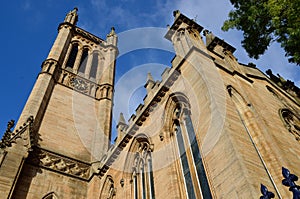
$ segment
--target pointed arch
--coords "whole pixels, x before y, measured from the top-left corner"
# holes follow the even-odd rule
[[[83,49],[81,58],[78,72],[84,74],[87,66],[89,52],[89,48],[85,47]]]
[[[58,199],[57,195],[53,192],[51,192],[47,194],[41,199]]]
[[[150,139],[146,134],[142,133],[137,135],[136,135],[131,144],[128,152],[123,170],[123,176],[126,177],[131,176],[131,173],[134,171],[133,168],[135,162],[136,156],[137,156],[139,151],[143,148],[142,145],[145,145],[145,148],[146,146],[149,151],[153,150],[153,145]]]
[[[173,133],[172,132],[173,130],[173,125],[174,119],[173,115],[175,110],[177,106],[180,106],[185,109],[190,110],[190,104],[188,98],[181,92],[171,93],[166,103],[165,107],[165,111],[163,114],[164,128],[163,126],[164,131]]]
[[[75,42],[74,42],[72,43],[71,44],[71,50],[69,55],[68,60],[66,64],[66,67],[74,69],[73,68],[76,60],[77,54],[78,56],[79,47],[79,43]]]
[[[227,90],[231,98],[237,107],[239,109],[243,109],[244,111],[246,106],[247,107],[251,106],[251,104],[247,102],[245,98],[241,95],[239,91],[238,91],[233,87],[230,85],[228,87],[227,85]]]
[[[152,157],[151,153],[153,152],[153,144],[151,144],[151,140],[149,138],[146,134],[138,134],[134,139],[130,145],[123,171],[123,178],[130,179],[132,190],[132,195],[134,199],[140,198],[144,199],[148,198],[155,199],[154,183],[152,163]]]
[[[279,110],[279,114],[284,125],[291,134],[294,135],[295,139],[299,142],[300,142],[300,117],[293,112],[289,109],[285,108],[283,108]]]
[[[108,175],[105,180],[102,187],[102,190],[101,190],[99,199],[114,199],[114,198],[116,194],[116,190],[114,184],[114,182],[112,176]]]
[[[103,61],[102,61],[104,58],[102,52],[98,50],[94,50],[91,55],[91,65],[89,77],[95,79],[99,79],[99,75],[100,69],[104,68],[103,67]]]
[[[170,139],[173,139],[175,144],[174,147],[175,154],[177,153],[180,160],[180,165],[178,165],[178,171],[182,176],[184,182],[186,197],[191,198],[203,197],[208,199],[212,198],[212,196],[202,157],[199,146],[194,129],[193,124],[191,117],[191,107],[188,99],[183,93],[177,92],[170,95],[165,107],[164,120],[165,123],[164,126],[165,131],[169,133]]]

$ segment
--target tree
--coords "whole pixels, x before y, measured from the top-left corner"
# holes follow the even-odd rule
[[[245,49],[250,57],[257,59],[266,51],[271,43],[275,41],[279,42],[286,53],[285,56],[288,57],[288,61],[300,65],[300,0],[230,0],[234,8],[228,15],[229,19],[224,22],[222,30],[227,31],[234,28],[243,31],[244,40],[242,41],[242,45]]]

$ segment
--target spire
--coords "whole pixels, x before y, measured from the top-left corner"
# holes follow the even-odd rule
[[[77,11],[78,13],[78,8],[76,7],[66,15],[64,22],[71,23],[72,25],[76,25],[76,24],[78,20],[78,16]]]

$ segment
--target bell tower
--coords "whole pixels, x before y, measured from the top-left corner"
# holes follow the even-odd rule
[[[32,91],[19,120],[17,126],[23,123],[30,116],[35,117],[34,127],[39,137],[39,147],[62,154],[67,156],[85,161],[99,161],[103,153],[107,151],[110,141],[112,105],[115,64],[115,59],[117,55],[117,38],[113,27],[107,37],[105,41],[76,26],[78,20],[77,7],[66,15],[64,22],[59,25],[57,37],[47,58],[42,64],[42,69],[39,75]]]
[[[7,155],[0,155],[0,173],[6,173],[5,168],[19,168],[14,172],[9,172],[14,180],[9,179],[2,183],[11,188],[5,188],[4,198],[18,198],[26,193],[28,198],[38,195],[40,196],[49,194],[52,189],[61,195],[75,193],[85,199],[87,192],[87,188],[78,190],[76,186],[87,187],[86,183],[94,172],[92,165],[100,161],[104,153],[106,153],[110,145],[114,82],[115,62],[118,53],[117,44],[117,36],[113,27],[104,40],[76,26],[78,19],[78,9],[74,7],[66,16],[63,22],[59,25],[57,36],[47,58],[42,64],[41,69],[31,93],[16,125],[16,129],[22,127],[21,131],[16,131],[12,135],[21,135],[18,137],[28,141],[26,150],[15,149],[14,144],[8,144],[1,154]],[[14,167],[9,160],[10,154],[19,154],[19,162]],[[14,139],[19,139],[15,136],[8,138],[8,143]],[[65,179],[66,185],[60,183],[60,179]],[[78,183],[75,187],[73,183]]]

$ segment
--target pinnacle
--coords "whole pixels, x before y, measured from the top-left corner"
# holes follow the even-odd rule
[[[110,32],[107,36],[111,36],[116,35],[115,30],[115,28],[113,27],[111,27],[111,31]]]
[[[147,75],[147,82],[150,81],[154,82],[154,80],[150,72],[148,72]]]
[[[121,111],[119,118],[118,125],[121,124],[126,124],[124,116],[122,112]]]

